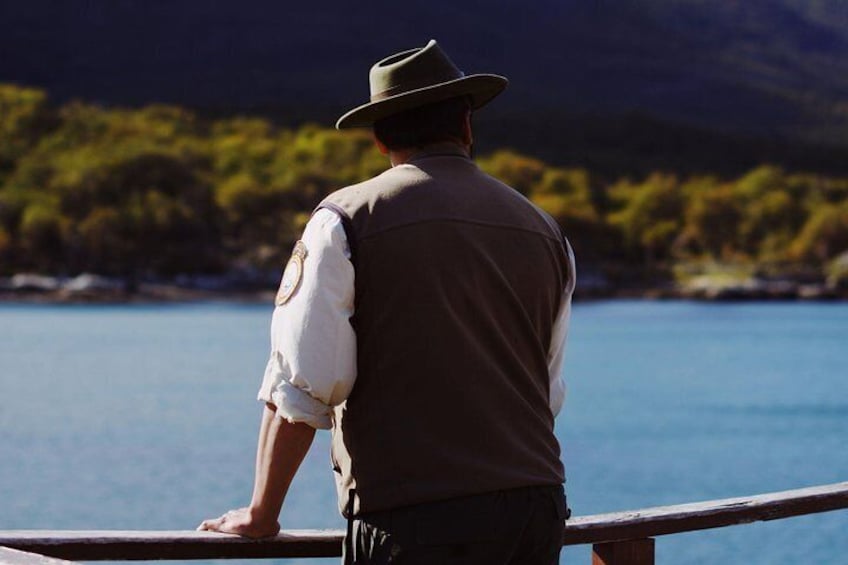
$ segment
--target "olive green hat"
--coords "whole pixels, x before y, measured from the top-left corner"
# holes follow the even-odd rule
[[[455,66],[433,39],[424,47],[401,52],[381,60],[372,67],[369,74],[371,101],[344,114],[336,123],[336,128],[368,127],[378,120],[400,112],[457,96],[470,96],[472,109],[479,109],[503,91],[508,82],[505,77],[492,74],[476,74],[467,76]]]

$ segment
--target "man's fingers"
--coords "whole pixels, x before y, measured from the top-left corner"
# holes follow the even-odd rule
[[[197,527],[197,531],[206,531],[210,530],[210,520],[205,520]]]
[[[244,509],[236,509],[228,512],[217,518],[205,520],[197,527],[197,531],[209,531],[246,536],[255,539],[275,536],[279,531],[279,524],[276,520],[271,524],[261,524],[251,520],[248,512]]]
[[[221,526],[225,519],[225,515],[216,519],[205,520],[198,526],[197,531],[219,531]]]

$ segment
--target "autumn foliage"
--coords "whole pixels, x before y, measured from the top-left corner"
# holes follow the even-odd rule
[[[77,102],[55,108],[42,91],[0,84],[0,275],[29,271],[68,275],[85,272],[132,277],[224,272],[234,268],[279,269],[315,205],[330,192],[383,171],[388,163],[374,148],[368,131],[339,131],[315,126],[283,130],[260,118],[201,119],[183,108],[153,105],[138,109],[108,109]],[[737,178],[703,175],[684,177],[659,171],[642,178],[605,179],[602,171],[559,168],[507,149],[477,159],[480,166],[522,192],[562,224],[582,262],[619,276],[639,272],[665,273],[675,264],[709,261],[754,264],[760,268],[824,273],[836,257],[848,249],[848,179],[785,171],[765,164]]]

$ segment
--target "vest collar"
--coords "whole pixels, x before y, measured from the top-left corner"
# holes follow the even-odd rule
[[[459,157],[470,160],[469,156],[459,145],[452,143],[439,143],[425,147],[411,155],[405,164],[413,164],[418,161],[425,159],[436,157]]]

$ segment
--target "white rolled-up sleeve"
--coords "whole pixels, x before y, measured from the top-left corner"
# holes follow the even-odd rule
[[[548,358],[549,380],[549,402],[551,410],[554,416],[558,415],[562,408],[566,394],[566,385],[563,370],[566,344],[570,321],[572,295],[576,284],[576,263],[571,245],[565,241],[569,264],[569,276],[558,315],[553,328]]]
[[[333,408],[344,401],[350,393],[356,377],[356,337],[350,322],[354,309],[354,273],[348,244],[340,217],[331,210],[319,209],[306,225],[301,241],[306,248],[301,277],[289,299],[275,308],[271,326],[271,352],[257,399],[276,405],[276,415],[293,423],[302,422],[319,429],[331,428]]]

